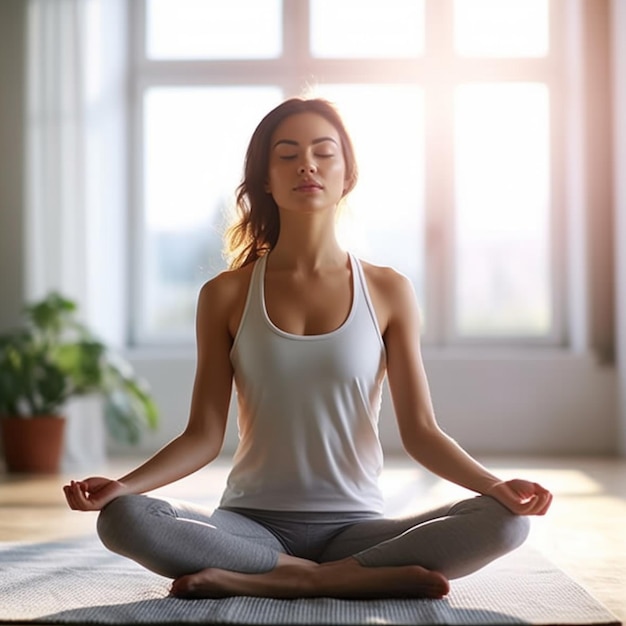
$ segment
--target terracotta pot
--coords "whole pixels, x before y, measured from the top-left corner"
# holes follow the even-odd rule
[[[0,422],[4,452],[7,470],[16,473],[57,473],[60,467],[64,441],[65,419],[58,416],[38,416],[29,418],[11,417],[1,416]]]

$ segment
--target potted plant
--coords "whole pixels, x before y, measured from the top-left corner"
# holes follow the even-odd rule
[[[68,401],[76,397],[98,394],[103,398],[106,429],[114,439],[132,444],[137,443],[144,428],[156,428],[158,421],[157,407],[145,383],[135,375],[130,365],[98,339],[77,317],[77,304],[54,291],[43,299],[24,307],[24,323],[17,329],[0,335],[0,421],[7,470],[18,472],[58,472],[63,447],[64,407]]]

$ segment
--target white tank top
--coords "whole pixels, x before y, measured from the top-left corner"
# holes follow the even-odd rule
[[[242,319],[231,351],[238,405],[239,442],[221,502],[222,506],[284,511],[360,512],[374,516],[383,513],[383,498],[378,484],[383,458],[378,432],[378,419],[386,362],[384,346],[360,262],[351,254],[353,297],[350,313],[344,323],[334,331],[319,335],[294,335],[277,328],[269,318],[265,304],[264,280],[267,255],[258,260],[253,270]]]

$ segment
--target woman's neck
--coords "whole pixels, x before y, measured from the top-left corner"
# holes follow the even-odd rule
[[[330,220],[326,216],[318,215],[281,215],[280,235],[268,261],[269,265],[272,269],[317,270],[326,267],[341,265],[346,262],[346,252],[339,244],[336,237],[334,214]]]

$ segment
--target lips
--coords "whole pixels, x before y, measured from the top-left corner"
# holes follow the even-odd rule
[[[324,187],[315,181],[304,181],[295,187],[294,190],[299,191],[311,191],[320,190]]]

